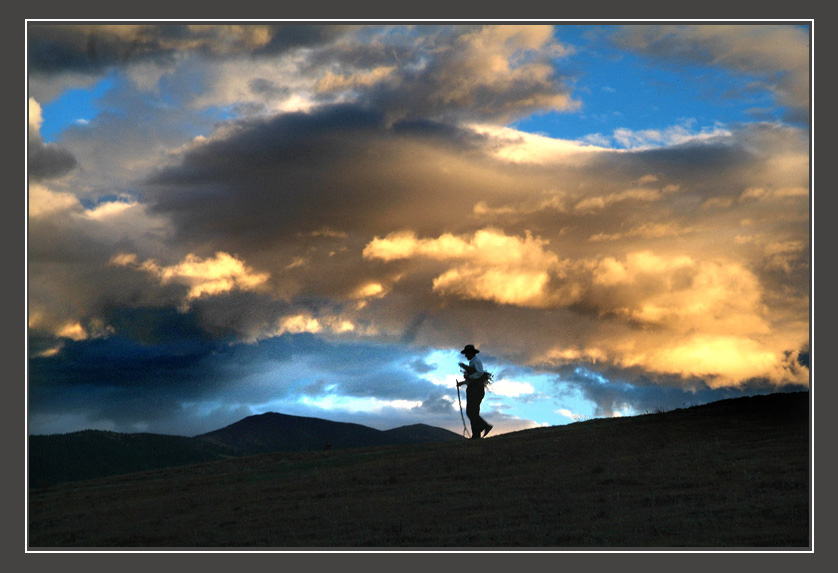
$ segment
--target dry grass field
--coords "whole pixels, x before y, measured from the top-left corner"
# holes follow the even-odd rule
[[[58,485],[28,492],[28,544],[30,548],[445,548],[767,548],[808,549],[810,537],[809,393],[792,393],[730,400],[704,406],[626,418],[602,419],[500,435],[482,440],[414,446],[392,446],[316,452],[274,453]]]

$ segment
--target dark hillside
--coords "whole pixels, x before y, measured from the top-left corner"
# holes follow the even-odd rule
[[[270,548],[548,548],[647,548],[810,549],[811,522],[809,393],[803,392],[729,400],[704,406],[626,418],[603,419],[499,435],[482,440],[307,452],[270,453],[29,490],[29,547]]]
[[[235,453],[229,447],[198,441],[187,437],[144,433],[130,434],[93,430],[87,430],[73,433],[43,436],[29,436],[29,467],[30,487],[39,487],[60,482],[88,479],[147,470],[156,468],[219,460]]]
[[[442,429],[420,424],[382,431],[360,425],[272,413],[248,417],[224,428],[192,438],[188,437],[146,433],[130,434],[91,430],[64,434],[29,437],[29,483],[31,487],[41,487],[65,482],[96,478],[223,459],[227,457],[284,451],[323,451],[328,442],[330,449],[339,449],[388,445],[400,445],[463,440],[461,435]]]

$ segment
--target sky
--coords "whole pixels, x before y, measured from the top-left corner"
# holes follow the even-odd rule
[[[456,382],[464,345],[473,343],[494,379],[481,408],[496,434],[598,418],[636,415],[742,396],[808,389],[810,333],[810,32],[807,22],[668,23],[326,22],[27,22],[27,422],[30,435],[92,429],[197,436],[265,411],[357,423],[383,430],[418,423],[464,432]]]

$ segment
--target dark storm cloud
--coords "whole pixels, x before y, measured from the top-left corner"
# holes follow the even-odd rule
[[[339,203],[348,214],[342,217],[344,224],[353,222],[351,206],[373,190],[343,188],[339,177],[349,169],[364,150],[364,145],[356,140],[373,136],[380,119],[377,115],[357,108],[340,108],[311,116],[304,114],[283,115],[267,122],[256,122],[239,125],[229,137],[209,142],[186,154],[181,164],[161,172],[148,181],[147,195],[153,202],[153,210],[173,216],[181,233],[198,238],[239,233],[256,243],[262,244],[295,234],[298,230],[317,231],[326,212],[336,214],[333,207]],[[328,170],[321,169],[324,161],[330,166]]]
[[[285,114],[266,121],[242,122],[226,134],[186,152],[180,164],[163,170],[148,180],[144,190],[154,212],[171,216],[183,241],[200,243],[221,238],[249,257],[255,249],[269,249],[309,235],[309,242],[322,244],[330,240],[324,229],[347,234],[358,230],[386,232],[404,226],[422,229],[430,223],[436,232],[441,227],[437,209],[448,208],[451,213],[471,210],[473,202],[457,192],[459,173],[446,174],[435,161],[441,158],[476,152],[477,137],[452,127],[434,129],[425,124],[400,125],[387,129],[380,114],[365,108],[346,105],[325,108],[313,113]],[[427,211],[427,205],[434,205],[434,212]]]
[[[74,169],[78,165],[75,157],[65,147],[52,143],[46,143],[39,138],[30,138],[28,145],[28,173],[31,181],[39,181],[61,177]]]
[[[253,24],[241,26],[217,26],[170,24],[117,24],[101,26],[89,25],[30,23],[28,27],[29,43],[29,67],[32,72],[46,74],[70,71],[89,73],[99,73],[111,67],[144,61],[170,62],[183,53],[193,51],[208,57],[228,57],[239,54],[249,54],[255,56],[273,56],[296,48],[313,46],[332,41],[351,30],[352,26],[336,25],[307,25],[301,24],[269,25]]]
[[[31,182],[36,182],[61,177],[77,167],[77,161],[73,154],[63,146],[53,143],[48,143],[43,140],[40,133],[40,127],[43,120],[41,114],[41,106],[31,97],[28,102],[28,127],[27,160],[28,175]]]
[[[30,380],[33,390],[40,390],[46,387],[138,387],[174,386],[187,388],[201,378],[199,365],[217,347],[214,342],[184,339],[152,344],[142,344],[128,338],[113,336],[109,337],[78,342],[68,340],[58,355],[45,358],[33,358],[30,362]]]
[[[216,403],[223,394],[231,405],[265,401],[288,394],[287,380],[277,380],[267,386],[249,386],[243,382],[264,364],[275,365],[323,351],[324,343],[306,335],[284,337],[267,341],[261,345],[230,345],[222,341],[207,338],[195,315],[167,309],[135,309],[121,312],[113,320],[125,334],[78,341],[64,340],[60,351],[43,358],[33,354],[29,362],[29,384],[30,418],[37,433],[51,431],[53,419],[71,415],[77,417],[75,424],[83,427],[105,427],[120,431],[140,431],[143,427],[136,424],[152,424],[156,431],[189,435],[222,427],[222,420],[231,423],[253,412],[232,406],[219,407],[211,421],[204,420],[196,407],[189,404]],[[30,334],[30,349],[54,348],[56,339]]]
[[[304,24],[268,25],[270,39],[261,47],[255,50],[253,54],[267,56],[281,54],[293,49],[303,47],[313,47],[323,45],[327,45],[357,29],[355,25],[333,24],[316,25]]]
[[[166,328],[156,328],[157,332],[144,342],[121,336],[79,341],[64,340],[58,353],[44,357],[32,356],[29,362],[29,383],[30,419],[35,433],[50,432],[53,418],[72,415],[81,427],[109,427],[118,431],[136,431],[135,423],[157,424],[175,419],[182,415],[180,403],[185,400],[194,400],[218,391],[219,385],[211,376],[214,351],[218,350],[218,343],[190,335],[195,333],[187,318],[168,317]],[[146,309],[140,323],[154,321],[154,311]],[[43,344],[34,346],[48,346],[51,341],[45,340]],[[30,335],[30,339],[38,339],[38,335]],[[134,322],[132,329],[140,328]]]

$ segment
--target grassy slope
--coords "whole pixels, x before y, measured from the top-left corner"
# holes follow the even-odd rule
[[[29,482],[32,487],[41,487],[67,481],[82,480],[142,471],[151,469],[219,460],[237,454],[230,447],[188,437],[142,433],[130,434],[93,430],[87,430],[67,434],[29,437]]]
[[[808,392],[741,399],[700,407],[629,418],[599,420],[501,435],[481,441],[410,446],[391,446],[334,451],[268,454],[69,484],[29,492],[29,547],[246,547],[299,548],[380,547],[514,548],[699,547],[764,547],[807,548],[809,543],[809,445]]]

